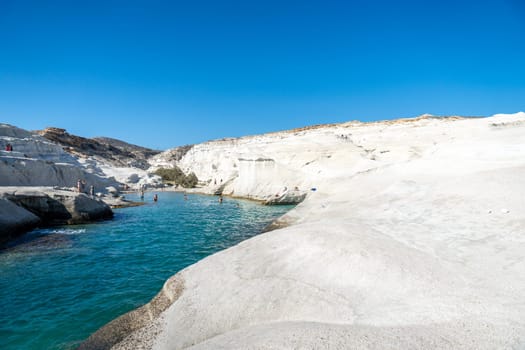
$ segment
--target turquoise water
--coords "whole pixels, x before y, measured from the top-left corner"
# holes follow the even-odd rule
[[[290,207],[270,207],[247,201],[227,199],[220,205],[216,197],[195,195],[189,195],[186,201],[180,193],[160,193],[158,203],[151,203],[152,194],[146,194],[147,205],[138,207],[115,210],[115,219],[89,225],[67,226],[36,230],[26,235],[15,245],[0,252],[0,349],[72,349],[101,326],[118,316],[147,302],[159,291],[166,279],[178,271],[217,251],[227,248],[259,233],[268,223],[288,211]]]

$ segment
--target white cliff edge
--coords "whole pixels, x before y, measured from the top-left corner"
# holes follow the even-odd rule
[[[177,163],[185,171],[194,171],[205,184],[203,190],[212,193],[221,185],[225,194],[244,196],[263,200],[280,192],[285,187],[309,192],[305,200],[281,219],[290,226],[260,235],[202,260],[175,275],[176,288],[168,282],[161,293],[174,296],[172,303],[127,329],[131,332],[114,345],[113,349],[244,349],[248,348],[267,349],[299,348],[318,349],[505,349],[525,347],[525,261],[523,257],[525,244],[525,113],[476,119],[427,117],[365,124],[354,122],[194,145]],[[81,348],[93,348],[98,331]],[[157,165],[162,165],[162,155],[156,158]]]
[[[27,131],[8,124],[0,123],[0,245],[35,227],[48,224],[83,223],[113,216],[110,208],[99,200],[102,199],[113,207],[136,205],[121,199],[119,191],[123,185],[118,179],[133,185],[157,185],[160,177],[148,174],[144,169],[127,167],[119,168],[110,164],[101,157],[84,157],[72,155],[64,150],[62,146],[43,137],[34,132]],[[78,183],[79,179],[81,190],[84,194],[78,192]],[[87,196],[92,192],[96,195]]]

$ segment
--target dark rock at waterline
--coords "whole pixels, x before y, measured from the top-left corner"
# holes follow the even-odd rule
[[[0,244],[5,242],[13,238],[38,226],[41,222],[40,218],[29,211],[4,198],[0,198]]]
[[[97,198],[93,198],[84,194],[45,187],[2,187],[0,191],[0,243],[5,242],[16,236],[40,225],[80,224],[113,217],[113,212],[107,204]]]

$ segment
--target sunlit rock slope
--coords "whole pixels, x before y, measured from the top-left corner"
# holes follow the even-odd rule
[[[356,122],[210,142],[193,146],[176,163],[186,171],[194,171],[206,185],[202,190],[263,199],[295,187],[308,193],[306,200],[279,220],[286,227],[260,235],[190,266],[169,280],[161,293],[172,304],[139,319],[129,318],[124,329],[132,333],[112,339],[115,349],[145,348],[150,349],[290,349],[521,349],[525,344],[525,113],[485,118],[437,118],[429,117],[364,124]],[[154,161],[157,166],[168,166],[169,162],[160,154]],[[96,333],[83,348],[98,343]]]
[[[161,152],[146,148],[134,145],[116,139],[104,137],[90,138],[86,138],[68,133],[65,129],[51,127],[40,131],[39,134],[51,141],[62,146],[64,150],[75,157],[89,172],[98,174],[107,177],[113,177],[118,181],[133,187],[138,187],[142,185],[158,186],[161,183],[160,178],[151,174],[147,170],[151,167],[147,159]]]
[[[101,173],[88,169],[74,156],[64,151],[61,146],[34,133],[6,124],[0,124],[0,186],[55,186],[69,188],[75,188],[78,179],[85,180],[87,190],[92,185],[99,191],[104,192],[107,186],[119,186],[118,182],[105,176]],[[12,147],[12,152],[5,149],[9,143]]]

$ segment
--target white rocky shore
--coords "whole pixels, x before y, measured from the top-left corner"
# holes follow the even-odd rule
[[[83,223],[113,216],[108,205],[115,207],[135,205],[120,198],[119,190],[124,185],[138,186],[145,185],[158,185],[160,177],[150,174],[142,168],[133,167],[114,158],[114,154],[107,152],[108,157],[104,159],[104,153],[100,151],[95,157],[77,152],[71,147],[65,147],[38,134],[7,124],[0,123],[0,245],[25,232],[40,225],[72,223]],[[105,150],[96,140],[86,139],[67,134],[63,129],[50,128],[54,133],[77,142],[80,146],[90,150],[92,146],[89,142]],[[81,180],[84,194],[78,193],[77,180]],[[107,149],[126,154],[123,150],[107,147]],[[121,142],[113,139],[101,139],[106,142]],[[92,186],[96,196],[88,196]],[[134,146],[122,143],[126,147]],[[145,166],[143,161],[139,166]]]
[[[191,148],[175,162],[186,172],[193,171],[205,185],[202,191],[267,200],[289,191],[307,195],[306,200],[280,219],[281,228],[258,236],[207,258],[173,276],[151,303],[114,321],[90,337],[80,348],[148,349],[525,349],[525,113],[484,118],[421,118],[364,124],[356,122],[204,143]],[[151,161],[157,166],[170,166],[170,151]]]
[[[86,189],[93,185],[97,192],[106,193],[108,187],[118,188],[123,184],[137,187],[141,185],[156,187],[161,183],[160,177],[150,174],[144,168],[144,164],[124,164],[108,151],[105,158],[103,151],[99,150],[96,154],[87,155],[91,149],[102,145],[95,139],[87,139],[67,134],[64,129],[50,128],[40,132],[44,134],[54,132],[53,136],[63,131],[65,141],[78,142],[78,148],[63,145],[49,140],[35,132],[28,131],[8,124],[0,123],[0,186],[55,186],[75,189],[78,179],[84,180]],[[119,148],[108,146],[109,151],[110,149],[123,153]],[[13,147],[12,151],[4,150],[9,143]],[[83,154],[80,147],[84,147],[87,151]]]
[[[108,204],[96,197],[71,191],[49,187],[23,186],[0,186],[0,243],[4,243],[22,233],[41,225],[80,224],[113,217],[113,213]]]

